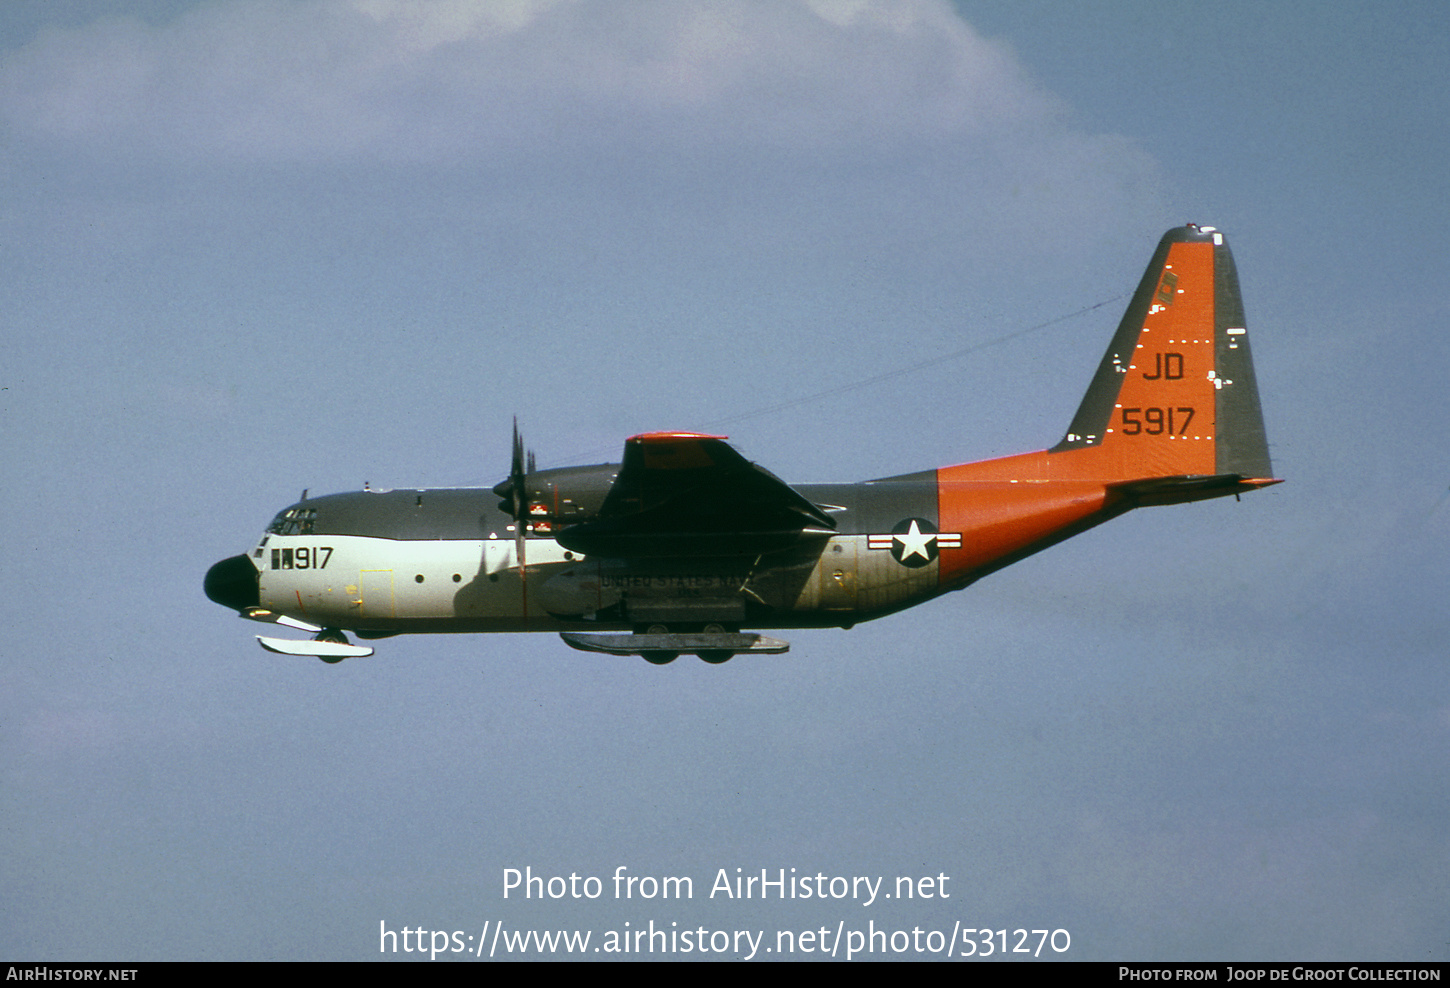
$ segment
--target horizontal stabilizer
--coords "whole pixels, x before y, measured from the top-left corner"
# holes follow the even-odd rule
[[[1219,497],[1229,494],[1239,494],[1282,482],[1272,478],[1246,478],[1234,473],[1225,475],[1163,477],[1109,484],[1108,489],[1115,494],[1132,498],[1140,506],[1176,504]]]

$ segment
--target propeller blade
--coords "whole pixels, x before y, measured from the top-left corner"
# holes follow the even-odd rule
[[[526,490],[526,475],[524,446],[515,415],[513,423],[513,441],[510,478],[512,514],[515,520],[516,546],[516,558],[522,575],[526,564],[525,550],[527,515]]]

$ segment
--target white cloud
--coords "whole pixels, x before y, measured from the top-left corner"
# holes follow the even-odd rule
[[[161,27],[117,19],[45,34],[0,63],[0,110],[18,133],[160,154],[260,160],[331,160],[362,153],[417,160],[563,151],[625,141],[665,148],[856,148],[980,137],[1050,122],[1060,113],[1054,101],[1034,86],[1004,49],[976,34],[944,0],[672,0],[623,4],[606,0],[341,0],[234,0],[204,5]]]
[[[92,188],[93,165],[134,183],[215,163],[249,175],[237,190],[271,188],[296,168],[341,166],[383,180],[388,211],[411,210],[404,197],[424,187],[467,196],[472,216],[517,217],[517,227],[552,242],[626,242],[625,253],[676,251],[703,228],[721,253],[856,258],[867,244],[890,244],[899,262],[924,251],[924,267],[989,282],[1049,241],[1065,245],[1061,265],[1075,270],[1088,245],[1063,231],[1092,230],[1094,248],[1125,234],[1135,246],[1162,223],[1156,164],[1128,139],[1076,129],[1066,105],[1036,84],[1006,47],[979,35],[946,0],[220,0],[196,4],[164,24],[110,18],[68,30],[50,30],[0,59],[0,127],[9,139],[0,168],[22,171],[30,149],[57,151],[80,191]],[[220,196],[233,186],[206,177],[202,185]],[[319,207],[308,198],[289,207],[289,215]],[[438,170],[423,183],[417,166]]]

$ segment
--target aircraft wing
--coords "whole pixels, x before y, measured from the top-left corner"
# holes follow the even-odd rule
[[[833,518],[764,468],[747,461],[720,437],[689,433],[649,433],[627,439],[621,468],[595,519],[563,530],[557,537],[562,546],[585,554],[615,557],[752,555],[785,547],[807,538],[828,534],[836,528]]]

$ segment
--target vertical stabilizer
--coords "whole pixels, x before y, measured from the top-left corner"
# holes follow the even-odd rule
[[[1274,484],[1234,262],[1223,235],[1213,228],[1188,225],[1163,236],[1063,440],[1050,449],[937,469],[939,532],[961,533],[959,545],[940,549],[939,580],[943,587],[958,587],[1138,506],[1180,503],[1235,494]]]
[[[1236,475],[1243,478],[1270,478],[1271,468],[1235,265],[1224,236],[1214,228],[1189,225],[1165,233],[1064,439],[1049,453],[1077,455],[1070,458],[1105,479],[1126,480],[1155,477]]]

